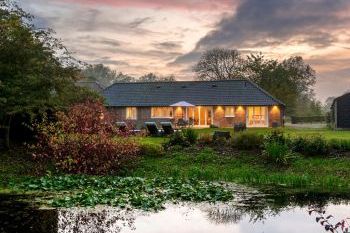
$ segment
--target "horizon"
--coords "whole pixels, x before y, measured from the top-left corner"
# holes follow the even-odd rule
[[[340,96],[350,89],[350,45],[350,17],[347,13],[350,9],[350,0],[306,0],[302,1],[274,0],[236,0],[204,1],[192,0],[164,1],[158,0],[150,2],[145,0],[132,1],[110,0],[95,1],[53,0],[33,0],[29,2],[20,2],[20,6],[35,17],[34,23],[37,27],[52,28],[63,43],[78,59],[90,64],[103,64],[117,71],[138,77],[151,72],[160,75],[174,75],[178,81],[192,81],[196,75],[190,69],[204,50],[216,47],[239,50],[243,55],[262,52],[267,58],[282,60],[291,56],[301,56],[317,71],[317,81],[314,87],[317,99],[323,102],[330,96]]]

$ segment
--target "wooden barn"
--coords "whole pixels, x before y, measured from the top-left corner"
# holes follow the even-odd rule
[[[334,99],[333,103],[331,107],[331,123],[333,128],[336,129],[350,129],[350,93],[347,93]]]

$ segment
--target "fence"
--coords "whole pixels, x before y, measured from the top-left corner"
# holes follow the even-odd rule
[[[326,122],[326,116],[292,116],[291,118],[291,122],[292,124],[305,123],[317,123]]]

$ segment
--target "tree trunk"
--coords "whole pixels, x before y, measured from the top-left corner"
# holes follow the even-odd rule
[[[3,127],[5,132],[4,139],[4,145],[6,149],[10,149],[10,132],[11,118],[13,117],[9,116],[7,122],[7,124]]]

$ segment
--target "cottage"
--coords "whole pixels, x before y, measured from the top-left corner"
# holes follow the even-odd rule
[[[252,82],[245,80],[226,80],[224,81],[187,81],[165,82],[146,82],[124,83],[116,83],[105,89],[102,93],[106,100],[109,108],[117,114],[118,120],[134,122],[137,127],[142,127],[145,121],[153,121],[157,123],[164,121],[176,122],[182,119],[191,122],[194,127],[207,127],[214,125],[221,127],[232,127],[235,123],[240,123],[244,124],[248,127],[270,127],[283,125],[284,109],[284,104],[275,98]]]
[[[334,100],[331,107],[331,124],[334,129],[350,129],[350,93],[345,94],[334,99]]]

